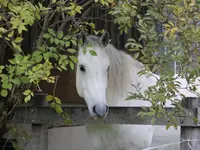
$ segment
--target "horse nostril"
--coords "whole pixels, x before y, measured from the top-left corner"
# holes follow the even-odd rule
[[[96,113],[96,115],[101,117],[105,116],[108,112],[109,111],[109,107],[106,105],[102,106],[93,106],[92,110],[95,115]]]
[[[97,114],[96,110],[96,106],[93,106],[93,113]]]

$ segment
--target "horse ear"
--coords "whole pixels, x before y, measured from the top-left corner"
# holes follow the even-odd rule
[[[109,42],[109,33],[108,32],[104,32],[100,39],[101,43],[105,48]]]
[[[87,42],[87,36],[85,32],[83,31],[81,31],[78,36],[78,45],[80,46],[84,46]]]

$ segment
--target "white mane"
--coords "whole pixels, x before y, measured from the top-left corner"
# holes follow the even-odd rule
[[[107,101],[109,105],[127,105],[127,103],[133,105],[141,105],[142,101],[125,101],[125,99],[128,95],[128,92],[136,92],[136,90],[132,84],[137,85],[137,83],[140,83],[141,90],[143,91],[147,89],[151,85],[155,84],[156,80],[155,78],[151,77],[144,76],[139,76],[137,73],[142,70],[143,64],[138,61],[133,59],[129,55],[122,51],[116,50],[114,46],[110,44],[109,43],[106,47],[106,52],[109,57],[111,65],[108,77],[107,97]]]

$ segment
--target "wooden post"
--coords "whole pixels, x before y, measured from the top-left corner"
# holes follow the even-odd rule
[[[190,110],[194,109],[195,114],[194,118],[195,116],[198,120],[198,123],[197,121],[196,126],[181,126],[181,150],[191,150],[191,149],[195,150],[199,150],[200,148],[200,99],[198,98],[192,97],[194,98],[188,98],[184,100],[183,101],[183,107],[184,107],[188,110]]]

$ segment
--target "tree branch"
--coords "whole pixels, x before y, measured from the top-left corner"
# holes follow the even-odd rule
[[[44,21],[41,32],[40,33],[36,46],[36,50],[39,46],[41,46],[43,40],[43,36],[45,32],[46,28],[47,29],[49,21],[49,19],[48,19],[51,14],[50,12],[45,16]]]

